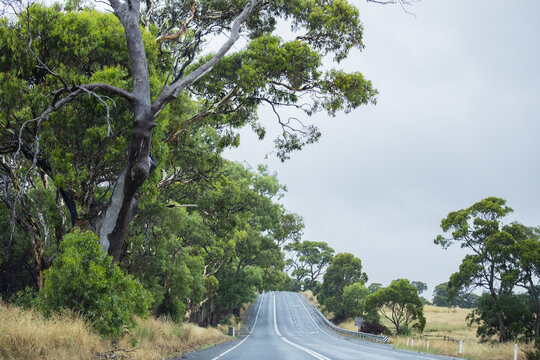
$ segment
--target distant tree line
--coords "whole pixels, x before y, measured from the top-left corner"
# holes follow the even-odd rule
[[[349,253],[339,253],[333,257],[334,250],[323,242],[304,241],[291,243],[285,247],[288,251],[287,266],[294,278],[293,288],[298,290],[302,287],[307,290],[312,290],[325,311],[331,316],[333,322],[337,324],[348,318],[361,317],[363,321],[361,331],[377,334],[390,334],[390,330],[379,322],[382,316],[389,320],[393,325],[395,334],[409,334],[412,330],[423,331],[426,319],[423,315],[423,302],[419,294],[427,289],[427,284],[420,282],[410,282],[405,279],[394,280],[387,288],[378,283],[373,283],[366,287],[368,277],[366,273],[362,271],[362,263],[360,259]],[[322,282],[317,281],[323,273]]]

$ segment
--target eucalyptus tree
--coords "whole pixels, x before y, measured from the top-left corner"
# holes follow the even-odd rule
[[[334,313],[334,322],[342,321],[346,315],[343,306],[343,294],[345,287],[355,283],[359,283],[363,285],[367,282],[368,278],[366,273],[362,271],[362,263],[360,259],[349,253],[338,253],[333,259],[330,265],[327,269],[323,277],[323,282],[321,287],[321,291],[319,295],[319,301],[330,311]]]
[[[421,281],[412,281],[411,284],[412,285],[417,288],[417,289],[419,295],[423,293],[423,292],[427,290],[427,284]]]
[[[17,29],[17,35],[26,46],[20,47],[20,52],[3,52],[1,68],[4,76],[11,74],[9,85],[11,94],[24,94],[29,101],[23,105],[17,103],[17,96],[7,97],[14,102],[1,108],[5,113],[3,123],[15,153],[23,147],[21,134],[29,131],[32,138],[27,144],[32,151],[27,156],[33,159],[47,158],[51,154],[43,154],[39,145],[42,124],[62,120],[79,121],[78,117],[69,116],[74,109],[83,109],[85,100],[95,111],[88,111],[88,105],[81,120],[91,117],[107,124],[93,135],[102,139],[114,139],[115,126],[120,126],[125,133],[114,158],[113,180],[99,183],[115,185],[104,207],[95,210],[87,220],[99,235],[102,248],[118,260],[122,252],[126,231],[138,208],[137,197],[145,190],[143,185],[164,160],[167,147],[173,145],[178,137],[203,123],[224,131],[249,124],[262,137],[265,130],[257,123],[256,110],[260,104],[267,104],[277,113],[280,106],[294,106],[309,115],[322,110],[332,115],[375,101],[377,91],[359,72],[349,73],[339,70],[322,70],[322,58],[329,54],[336,63],[345,59],[353,48],[363,48],[362,29],[357,8],[346,1],[270,1],[254,0],[172,1],[108,0],[108,8],[116,17],[119,30],[110,38],[125,37],[119,47],[109,46],[98,38],[75,32],[68,26],[60,32],[41,31],[51,22],[33,17],[37,5],[17,7],[16,1],[5,2],[18,12],[18,25],[4,20],[4,31]],[[284,120],[278,114],[276,118],[283,130],[282,137],[276,140],[276,154],[284,160],[290,151],[301,149],[306,144],[316,141],[320,134],[315,127],[293,119]],[[83,69],[86,75],[81,77],[71,60],[88,47],[93,47],[96,52],[88,52],[86,56],[106,53],[112,60],[99,59]],[[279,19],[288,21],[296,35],[294,39],[286,41],[273,34]],[[180,123],[166,134],[161,134],[172,111],[180,112]],[[61,42],[73,44],[50,56],[51,36],[58,36]],[[72,16],[69,10],[80,8],[77,1],[70,1],[63,14],[57,6],[52,17]],[[204,48],[208,39],[221,35],[221,46],[213,53]],[[63,177],[70,168],[54,166],[48,172],[55,179]],[[195,109],[178,106],[180,100],[198,100]],[[113,104],[120,104],[128,113],[115,114]],[[66,205],[85,200],[76,197],[65,197]],[[232,51],[239,38],[246,39],[240,50]],[[83,12],[86,17],[96,16],[96,12]],[[162,138],[162,144],[156,145],[156,135]],[[84,123],[79,123],[82,130],[86,128]],[[99,192],[94,189],[87,194]]]
[[[516,241],[513,252],[515,264],[520,270],[520,276],[517,282],[517,286],[523,288],[529,296],[534,307],[534,312],[535,318],[533,331],[536,338],[540,338],[540,227],[529,227],[518,223],[514,223],[505,227],[505,230],[511,234]]]
[[[442,220],[441,226],[444,232],[451,232],[451,236],[447,238],[440,235],[434,241],[445,249],[455,242],[459,243],[461,247],[470,251],[463,260],[458,271],[452,275],[448,284],[448,294],[450,299],[464,290],[469,291],[475,288],[481,288],[489,293],[495,306],[494,310],[498,319],[499,329],[498,334],[500,343],[508,340],[502,306],[506,299],[511,296],[516,285],[529,283],[526,276],[528,272],[534,276],[530,279],[537,282],[538,274],[534,266],[538,256],[538,236],[531,233],[531,246],[532,252],[526,250],[529,243],[521,224],[504,224],[505,217],[513,211],[506,203],[504,199],[489,197],[478,202],[465,209],[450,212],[446,218]]]
[[[412,328],[422,332],[426,324],[426,320],[423,314],[423,304],[418,295],[417,288],[406,279],[399,279],[391,282],[388,287],[380,289],[376,292],[367,296],[365,302],[365,307],[369,309],[376,309],[395,326],[396,334],[407,334]]]
[[[308,279],[310,288],[314,287],[318,278],[319,278],[323,275],[326,268],[332,261],[334,256],[334,249],[329,246],[326,242],[307,241],[290,243],[285,248],[292,256],[287,259],[287,267],[291,270],[291,274],[299,280]]]

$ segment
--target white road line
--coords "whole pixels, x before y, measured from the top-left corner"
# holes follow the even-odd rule
[[[297,293],[296,294],[297,296],[299,301],[300,301],[304,308],[306,312],[314,324],[324,333],[330,337],[335,338],[333,339],[343,340],[342,335],[341,337],[337,337],[328,333],[324,330],[315,322],[301,298],[299,297],[304,296]],[[435,358],[430,357],[426,357],[421,355],[415,354],[405,354],[401,354],[407,356],[412,356],[415,358],[420,358],[432,360]],[[378,349],[378,351],[381,351],[391,353],[395,355],[396,353],[397,352],[385,349]]]
[[[256,326],[259,315],[264,297],[262,295],[261,297],[261,301],[259,305],[259,309],[258,309],[254,323],[252,328],[248,335],[240,342],[238,344],[219,355],[213,358],[212,360],[216,360],[222,357],[230,352],[239,346],[245,341],[247,340],[252,333]]]
[[[303,307],[311,320],[316,327],[328,336],[335,339],[339,340],[343,340],[341,337],[335,336],[334,335],[327,332],[318,325],[313,318],[302,300],[300,297],[304,295],[296,294],[298,298],[298,299]]]
[[[289,340],[282,335],[279,330],[277,326],[276,305],[276,297],[274,292],[273,301],[273,315],[274,329],[279,338],[288,344],[294,347],[307,353],[320,360],[330,360],[330,359],[312,350],[297,344]]]

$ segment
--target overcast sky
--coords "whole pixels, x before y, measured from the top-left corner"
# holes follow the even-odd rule
[[[264,158],[272,149],[272,136],[261,144],[248,132],[242,132],[242,144],[239,149],[226,153],[227,158],[252,164],[267,164],[289,190],[282,201],[286,208],[303,216],[306,226],[304,240],[326,241],[338,252],[350,252],[360,258],[371,282],[389,283],[392,279],[403,278],[426,282],[429,286],[427,297],[431,297],[434,286],[445,281],[456,271],[465,253],[457,245],[446,251],[432,243],[440,232],[440,222],[449,212],[467,207],[488,196],[503,197],[515,211],[512,218],[527,225],[540,225],[539,157],[540,149],[540,0],[424,0],[409,8],[416,16],[407,15],[399,6],[385,6],[356,1],[365,27],[364,37],[366,50],[355,53],[339,66],[348,71],[361,71],[380,92],[377,103],[334,118],[319,114],[313,118],[323,134],[319,142],[293,154],[291,159],[282,164],[274,157]],[[275,119],[268,108],[261,108],[260,117],[275,135]]]

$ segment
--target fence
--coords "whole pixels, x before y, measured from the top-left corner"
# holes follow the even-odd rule
[[[316,306],[313,306],[315,313],[330,327],[334,330],[344,334],[361,338],[365,338],[367,339],[385,343],[388,341],[388,336],[375,335],[367,333],[351,331],[336,326],[327,319],[320,311]]]

